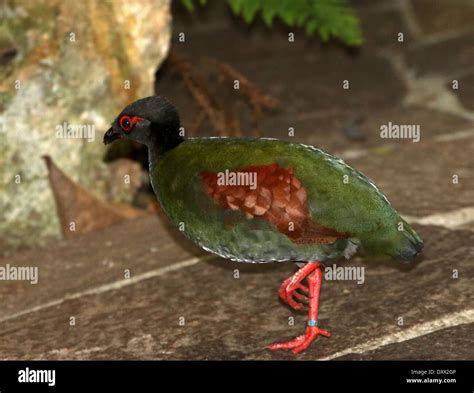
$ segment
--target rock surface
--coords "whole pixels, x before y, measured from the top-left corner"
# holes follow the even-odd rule
[[[49,154],[63,171],[71,175],[74,180],[101,196],[107,196],[109,178],[102,160],[104,153],[101,138],[109,123],[126,103],[153,93],[154,72],[167,54],[171,32],[170,0],[115,1],[107,2],[96,0],[84,2],[72,1],[39,1],[15,0],[1,4],[2,26],[0,33],[0,52],[2,59],[0,66],[0,166],[4,169],[0,182],[2,197],[0,232],[3,242],[18,244],[34,244],[60,233],[51,192],[48,186],[46,168],[41,159],[42,154]],[[126,189],[121,194],[113,196],[115,200],[131,200]],[[72,137],[67,137],[68,127],[73,130]]]

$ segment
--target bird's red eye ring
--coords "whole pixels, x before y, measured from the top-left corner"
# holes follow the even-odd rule
[[[121,117],[119,123],[121,128],[126,132],[130,131],[133,125],[132,120],[128,115],[125,115]]]
[[[131,131],[134,126],[139,122],[143,120],[143,118],[136,116],[131,117],[127,115],[123,115],[120,119],[119,122],[120,126],[123,130],[123,131],[127,133]]]

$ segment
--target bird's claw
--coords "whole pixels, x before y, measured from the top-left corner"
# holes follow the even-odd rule
[[[307,294],[309,289],[304,285],[298,282],[292,282],[291,279],[287,279],[282,284],[279,291],[279,295],[283,302],[284,302],[294,309],[299,310],[305,306],[300,302],[308,302],[308,296],[295,291],[298,289],[302,291]]]
[[[299,353],[303,351],[316,339],[319,334],[326,337],[330,337],[331,335],[330,333],[316,326],[308,326],[305,335],[300,336],[292,340],[287,342],[277,343],[267,346],[266,348],[271,350],[288,349],[292,349],[293,354]]]

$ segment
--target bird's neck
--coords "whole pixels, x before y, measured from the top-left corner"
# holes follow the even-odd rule
[[[152,143],[147,145],[148,149],[149,170],[150,180],[152,186],[157,196],[159,195],[158,188],[155,187],[153,180],[156,167],[160,166],[160,163],[167,161],[167,157],[169,153],[173,152],[185,139],[183,137],[175,142],[162,145],[157,142]]]
[[[158,157],[164,155],[164,154],[180,145],[186,139],[182,138],[181,139],[165,140],[167,141],[161,140],[154,140],[149,144],[148,145],[149,155],[153,156],[154,157]]]
[[[184,141],[184,139],[181,140],[174,144],[163,146],[157,143],[155,144],[148,145],[148,155],[150,166],[158,160],[164,157],[166,153],[172,150]]]
[[[163,127],[163,126],[156,127],[156,130],[152,123],[151,129],[152,127],[151,137],[148,144],[149,157],[150,163],[162,156],[167,152],[173,149],[183,142],[184,142],[185,138],[181,135],[180,131],[179,124],[175,124]]]

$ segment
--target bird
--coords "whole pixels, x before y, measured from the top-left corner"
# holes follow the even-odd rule
[[[271,350],[292,350],[295,354],[304,351],[318,336],[331,337],[330,333],[319,326],[319,300],[325,263],[352,258],[357,252],[408,262],[413,261],[423,248],[423,241],[419,236],[392,206],[388,200],[370,179],[340,159],[313,146],[270,138],[228,137],[186,137],[176,107],[165,97],[156,95],[137,100],[126,106],[114,120],[102,139],[105,145],[123,138],[144,144],[148,149],[149,173],[151,184],[162,209],[174,225],[180,228],[184,235],[205,250],[236,262],[249,263],[294,262],[299,269],[281,284],[278,294],[281,300],[295,310],[309,309],[304,333],[294,339],[265,346]]]

